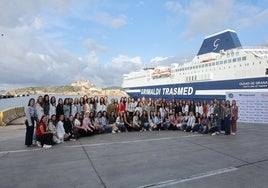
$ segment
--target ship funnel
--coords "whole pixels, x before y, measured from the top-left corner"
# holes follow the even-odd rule
[[[219,53],[223,50],[224,51],[234,48],[238,48],[241,47],[241,44],[239,39],[235,31],[231,30],[225,30],[208,36],[206,37],[205,38],[197,55],[201,55],[213,52],[215,53]]]

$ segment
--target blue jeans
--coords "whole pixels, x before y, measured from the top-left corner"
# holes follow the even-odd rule
[[[181,131],[185,131],[187,126],[186,122],[185,124],[184,122],[181,126]]]
[[[125,132],[126,130],[126,128],[124,124],[120,124],[119,123],[118,128],[121,132]]]
[[[149,123],[145,123],[141,125],[143,126],[142,127],[147,130],[148,130],[149,126]]]
[[[199,133],[204,134],[208,134],[208,127],[206,126],[200,125],[199,129]]]
[[[103,127],[105,132],[107,133],[111,133],[112,131],[112,127],[107,125],[104,125]]]

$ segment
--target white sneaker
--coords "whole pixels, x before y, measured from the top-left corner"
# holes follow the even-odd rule
[[[114,130],[111,132],[115,134],[116,133]]]
[[[64,143],[64,138],[59,138],[60,142],[63,143]]]
[[[41,142],[40,141],[36,141],[37,147],[42,147]]]
[[[216,134],[215,132],[210,135],[214,136],[216,135]]]
[[[236,135],[236,133],[231,133],[231,135]]]
[[[76,141],[76,139],[71,138],[70,141]]]
[[[43,147],[43,148],[48,149],[52,147],[52,145],[48,145],[44,144]]]

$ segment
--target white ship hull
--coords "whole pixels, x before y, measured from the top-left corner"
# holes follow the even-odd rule
[[[239,40],[235,32],[231,30],[225,30],[225,31],[206,37],[198,53],[191,62],[180,64],[173,64],[169,67],[161,67],[149,68],[136,72],[132,72],[124,76],[124,79],[122,87],[128,95],[136,98],[141,97],[161,98],[194,99],[225,98],[225,93],[228,92],[246,91],[251,92],[268,92],[268,48],[242,48]]]

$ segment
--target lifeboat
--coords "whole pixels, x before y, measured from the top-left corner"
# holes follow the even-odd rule
[[[210,58],[208,59],[206,59],[201,62],[205,62],[203,63],[207,62],[212,61],[216,59]]]
[[[155,78],[166,77],[170,76],[171,72],[171,69],[170,68],[167,68],[163,69],[156,69],[152,74],[152,78]]]

